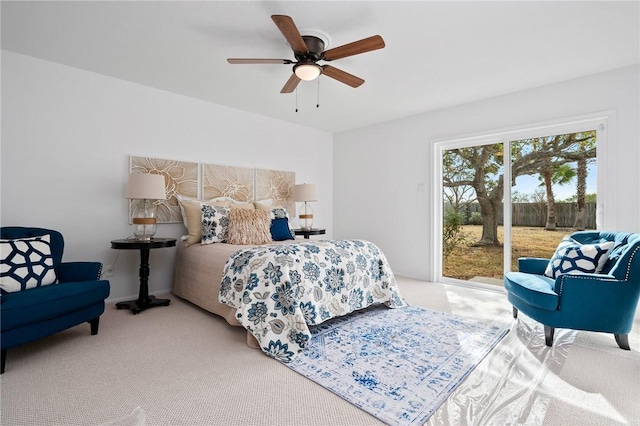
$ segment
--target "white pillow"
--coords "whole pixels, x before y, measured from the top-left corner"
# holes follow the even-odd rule
[[[561,274],[600,273],[608,258],[608,254],[615,242],[606,242],[594,244],[582,244],[567,235],[559,244],[543,275],[556,279]]]
[[[205,205],[220,207],[229,207],[229,201],[219,199],[219,198],[206,201],[202,201],[192,198],[181,196],[177,196],[182,214],[184,223],[188,233],[185,239],[185,245],[188,246],[200,242],[202,238],[202,206]]]
[[[276,208],[280,208],[284,207],[280,203],[273,199],[266,199],[262,200],[258,200],[253,202],[254,205],[256,209],[267,210],[271,210]]]
[[[256,209],[251,201],[239,201],[234,199],[230,197],[217,197],[210,200],[209,199],[209,203],[225,203],[225,207],[226,206],[234,208],[251,209]]]
[[[229,224],[229,218],[230,208],[214,206],[203,204],[202,207],[202,233],[201,244],[204,245],[219,242],[226,242]]]
[[[0,240],[0,287],[2,291],[8,293],[53,284],[57,281],[51,251],[50,234],[40,236],[9,240]]]
[[[230,207],[232,208],[241,209],[255,210],[255,206],[254,206],[253,202],[245,202],[232,200],[230,203]]]

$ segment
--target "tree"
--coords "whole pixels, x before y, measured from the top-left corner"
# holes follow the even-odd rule
[[[586,203],[585,201],[586,187],[587,165],[587,159],[580,159],[577,163],[577,191],[576,216],[574,224],[574,228],[579,231],[585,230],[584,219],[584,212]]]
[[[584,195],[585,201],[585,203],[595,203],[597,200],[597,194],[595,193],[588,193]],[[560,201],[570,203],[576,203],[577,205],[577,195],[573,195],[563,200]]]
[[[466,165],[455,155],[450,151],[446,151],[443,157],[443,168],[446,172],[443,175],[444,191],[443,190],[444,197],[448,205],[452,208],[455,213],[461,212],[463,208],[476,201],[472,186],[462,183],[470,179]]]
[[[472,186],[481,209],[483,229],[481,238],[475,245],[501,245],[497,236],[498,212],[502,205],[503,187],[503,143],[464,148],[453,149],[445,152],[443,163],[443,183],[445,190],[460,186]],[[596,157],[595,146],[582,150],[579,143],[585,139],[582,133],[551,136],[546,144],[544,138],[525,139],[511,142],[511,155],[512,187],[517,176],[541,174],[545,170],[549,170],[551,181],[554,171],[560,166],[580,160]],[[553,191],[547,191],[547,195]]]
[[[502,144],[493,144],[475,147],[454,149],[446,152],[445,156],[452,157],[444,163],[443,185],[447,188],[458,186],[471,186],[475,192],[476,199],[480,206],[483,227],[481,239],[474,245],[501,245],[497,235],[498,213],[502,203],[503,184],[502,165]]]
[[[445,212],[443,227],[443,260],[446,260],[456,247],[466,242],[467,236],[463,231],[464,218],[463,214],[456,212],[450,209]]]
[[[512,156],[514,160],[512,164],[512,173],[514,177],[527,174],[538,174],[543,181],[547,199],[547,216],[545,230],[556,230],[555,198],[553,192],[553,184],[566,184],[577,174],[568,164],[584,159],[593,158],[596,154],[595,145],[584,145],[585,140],[590,139],[589,132],[550,136],[516,141],[512,142]]]
[[[576,207],[576,218],[574,224],[574,228],[577,230],[585,230],[584,220],[584,216],[586,201],[586,190],[587,166],[590,159],[586,158],[581,158],[577,160],[577,168]],[[595,147],[596,141],[596,132],[593,131],[583,133],[580,143],[580,151],[586,151]]]
[[[567,164],[563,164],[550,168],[545,168],[538,177],[543,181],[540,186],[544,186],[547,200],[547,217],[546,219],[545,230],[553,231],[556,230],[556,222],[557,222],[555,206],[555,197],[553,191],[553,184],[562,185],[568,184],[576,175],[576,171]]]

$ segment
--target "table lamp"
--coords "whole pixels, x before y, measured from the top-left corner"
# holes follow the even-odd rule
[[[158,206],[151,200],[166,200],[166,193],[164,176],[156,174],[148,174],[133,173],[129,175],[125,198],[132,200],[132,209],[131,213],[133,228],[133,234],[137,240],[147,241],[151,239],[156,232],[157,226],[156,211]]]
[[[309,202],[317,201],[317,190],[315,184],[299,184],[294,186],[294,201],[305,203],[300,208],[298,212],[300,227],[304,230],[310,230],[313,225],[313,211]]]

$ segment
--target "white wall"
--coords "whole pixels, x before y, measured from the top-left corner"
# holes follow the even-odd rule
[[[599,173],[606,173],[604,184],[597,192],[607,195],[603,227],[640,232],[640,139],[639,134],[640,90],[638,66],[631,67],[337,134],[331,134],[29,57],[2,50],[2,119],[0,224],[58,228],[66,237],[65,260],[96,260],[108,264],[115,262],[117,251],[110,249],[110,240],[130,235],[124,194],[130,154],[220,164],[296,171],[297,181],[318,183],[319,201],[314,204],[317,225],[327,228],[327,237],[368,239],[382,247],[397,274],[431,280],[432,145],[434,141],[612,110],[616,117],[610,124],[606,164],[599,164]],[[116,260],[111,300],[121,300],[137,294],[138,254],[122,250]],[[152,292],[165,291],[171,287],[174,248],[152,251],[150,288]],[[157,235],[179,237],[184,231],[181,224],[161,224]]]
[[[379,245],[385,252],[396,274],[423,279],[433,279],[431,244],[432,238],[431,224],[433,220],[432,192],[433,142],[462,136],[487,134],[499,130],[613,110],[613,120],[609,121],[607,152],[598,153],[598,173],[604,176],[597,194],[606,200],[603,215],[603,229],[640,232],[640,138],[639,134],[640,98],[640,67],[634,66],[617,70],[406,118],[337,134],[334,138],[334,238],[365,238]],[[427,184],[425,193],[417,190],[422,183]]]
[[[326,228],[329,238],[332,233],[332,134],[257,115],[2,50],[2,67],[1,222],[3,226],[38,226],[60,230],[66,239],[64,260],[94,260],[109,264],[115,262],[115,276],[111,279],[111,301],[137,297],[139,254],[135,251],[110,250],[110,240],[131,236],[124,191],[129,169],[129,156],[134,155],[227,165],[294,171],[298,182],[317,183],[320,201],[314,204],[315,224]],[[175,248],[152,250],[150,257],[151,276],[149,284],[151,293],[171,289]],[[162,224],[156,235],[162,237],[178,237],[184,233],[182,224]]]

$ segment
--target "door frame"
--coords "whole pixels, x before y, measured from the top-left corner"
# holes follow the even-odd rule
[[[433,179],[432,208],[433,214],[431,248],[431,260],[432,267],[430,281],[440,282],[504,292],[505,288],[442,276],[443,194],[442,176],[443,166],[443,151],[451,149],[499,143],[505,144],[504,155],[504,182],[511,182],[511,168],[505,166],[511,163],[510,141],[562,134],[574,133],[596,129],[597,154],[596,158],[597,172],[596,183],[597,189],[604,188],[603,174],[608,150],[608,140],[612,131],[609,123],[615,123],[615,114],[612,110],[578,117],[574,117],[520,126],[512,128],[437,140],[433,140],[432,163]],[[504,203],[504,269],[503,274],[509,271],[511,263],[511,191],[511,185],[504,184],[503,199],[509,201]],[[596,226],[599,230],[604,220],[605,209],[602,207],[607,204],[606,194],[597,193]]]

